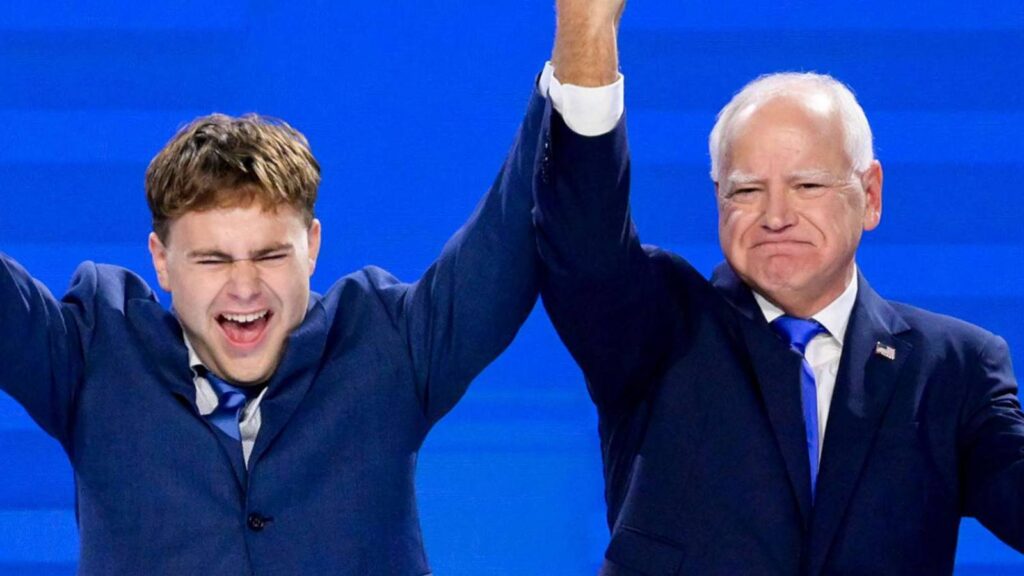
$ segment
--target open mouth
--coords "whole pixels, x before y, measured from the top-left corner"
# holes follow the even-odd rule
[[[273,314],[268,309],[257,312],[244,314],[225,313],[218,315],[217,321],[230,343],[241,346],[253,345],[260,341]]]

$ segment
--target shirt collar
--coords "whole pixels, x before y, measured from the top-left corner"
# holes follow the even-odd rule
[[[188,353],[189,364],[194,376],[198,376],[202,375],[201,373],[206,371],[205,367],[195,351],[186,333],[183,330],[182,334]]]
[[[858,292],[857,271],[855,264],[852,277],[844,291],[834,300],[824,308],[811,317],[824,326],[831,336],[835,338],[842,347],[846,330]],[[766,320],[770,323],[779,317],[785,314],[785,312],[758,293],[752,290],[755,299]]]

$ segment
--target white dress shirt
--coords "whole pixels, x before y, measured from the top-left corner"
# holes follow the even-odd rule
[[[207,370],[195,352],[187,336],[183,337],[188,350],[190,367],[193,374],[193,380],[196,390],[196,405],[201,416],[205,417],[212,413],[217,407],[219,402],[218,396],[210,383],[203,375]],[[244,462],[247,468],[250,455],[261,425],[260,403],[266,392],[266,387],[255,398],[246,401],[239,424],[240,436]]]
[[[553,108],[561,114],[567,126],[578,134],[585,136],[598,136],[611,131],[618,122],[624,111],[624,79],[621,73],[613,84],[599,87],[582,87],[569,84],[563,84],[555,78],[553,65],[547,62],[538,83],[538,90],[550,98]]]

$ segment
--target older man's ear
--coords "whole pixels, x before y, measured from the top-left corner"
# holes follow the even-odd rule
[[[880,223],[882,211],[882,197],[883,173],[881,165],[878,160],[874,160],[871,165],[864,173],[861,179],[866,201],[863,227],[866,232],[875,229]]]

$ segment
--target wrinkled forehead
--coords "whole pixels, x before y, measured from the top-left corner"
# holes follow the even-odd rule
[[[813,178],[820,179],[847,178],[851,163],[846,147],[841,117],[829,98],[809,98],[778,97],[738,111],[742,115],[732,124],[723,153],[718,180],[730,186],[763,179],[766,175],[762,172],[770,166],[785,171],[782,175],[789,179]]]
[[[769,135],[781,133],[797,134],[810,141],[823,153],[833,150],[846,156],[843,123],[837,108],[831,99],[821,94],[814,94],[806,97],[781,96],[754,104],[749,105],[737,111],[737,116],[731,124],[725,143],[725,157],[728,162],[736,150],[750,143],[750,139],[762,139]]]
[[[778,94],[766,99],[748,103],[738,108],[731,123],[727,141],[728,143],[752,123],[768,124],[777,123],[796,123],[813,124],[826,129],[834,128],[841,138],[841,121],[837,105],[831,95],[819,90],[801,90]]]

